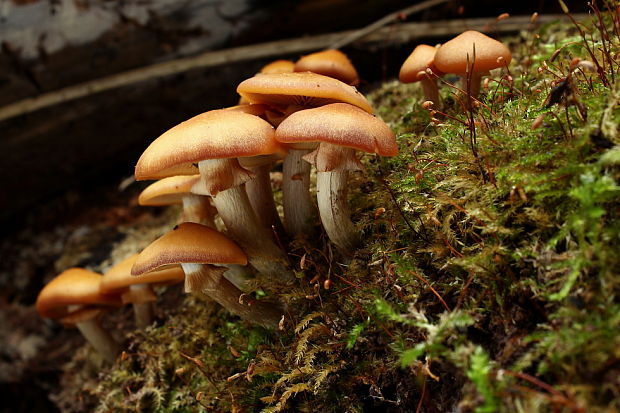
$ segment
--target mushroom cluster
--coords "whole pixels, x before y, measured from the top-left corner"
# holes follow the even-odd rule
[[[458,75],[461,80],[461,89],[475,98],[479,95],[481,80],[482,76],[488,75],[490,70],[507,66],[510,62],[512,57],[511,53],[507,46],[500,42],[477,31],[470,30],[462,33],[437,48],[426,45],[418,45],[402,65],[399,76],[401,83],[421,82],[427,101],[432,101],[437,108],[441,105],[437,88],[437,79],[445,74],[450,73]]]
[[[271,328],[276,327],[284,315],[284,309],[274,300],[254,298],[247,290],[246,279],[258,275],[287,285],[296,280],[288,259],[288,241],[309,236],[321,223],[328,237],[345,259],[352,257],[361,242],[350,216],[347,195],[349,171],[363,170],[358,152],[388,156],[397,155],[395,135],[385,123],[375,116],[368,100],[353,86],[359,83],[359,76],[348,58],[339,50],[327,50],[302,57],[297,62],[277,61],[264,67],[261,72],[239,84],[237,90],[242,100],[238,106],[213,110],[199,114],[173,127],[151,142],[136,163],[135,180],[156,180],[139,195],[139,203],[146,206],[183,205],[182,222],[140,252],[117,264],[102,276],[83,269],[73,269],[61,274],[44,288],[37,303],[40,315],[75,324],[107,360],[113,360],[119,349],[118,344],[95,322],[102,311],[112,305],[133,304],[137,327],[144,328],[153,323],[153,305],[157,298],[153,286],[184,282],[185,291],[214,301],[232,313],[248,321]],[[280,162],[282,170],[282,217],[275,202],[270,173]],[[316,197],[312,193],[310,182],[312,166],[316,169]],[[88,274],[83,282],[77,275]]]

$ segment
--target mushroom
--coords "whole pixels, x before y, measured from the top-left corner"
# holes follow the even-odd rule
[[[251,205],[259,220],[266,228],[279,234],[283,234],[283,226],[275,204],[271,182],[270,172],[277,161],[282,159],[282,153],[273,153],[275,154],[259,155],[252,157],[243,157],[239,158],[240,165],[249,170],[254,174],[254,178],[245,183],[245,188]],[[237,111],[259,116],[265,119],[269,106],[262,104],[245,104],[222,109],[230,111]]]
[[[347,179],[349,170],[359,170],[363,168],[355,154],[356,149],[385,156],[395,156],[398,150],[394,134],[383,121],[354,106],[343,103],[335,103],[316,108],[299,111],[291,115],[280,124],[276,130],[276,140],[287,143],[320,142],[318,149],[305,156],[305,160],[315,165],[317,170],[317,199],[322,223],[330,239],[343,254],[351,255],[358,243],[358,239],[354,226],[351,221],[347,201]]]
[[[75,325],[84,337],[97,351],[105,360],[113,363],[120,350],[119,345],[107,331],[102,328],[99,319],[100,314],[108,307],[121,305],[121,300],[118,294],[104,294],[100,290],[101,275],[82,268],[70,268],[57,276],[40,291],[36,301],[36,309],[40,316],[45,318],[60,319],[66,325]]]
[[[311,72],[331,77],[339,80],[349,85],[357,86],[359,83],[359,77],[355,68],[347,56],[339,50],[335,49],[328,49],[303,56],[294,64],[294,72]]]
[[[445,73],[455,73],[461,77],[462,89],[469,92],[473,98],[479,95],[481,77],[487,74],[489,70],[504,66],[509,64],[512,56],[510,51],[504,44],[477,31],[465,31],[442,45],[436,52],[434,61],[436,68]],[[469,72],[471,80],[469,86],[467,84],[467,76]]]
[[[221,110],[214,110],[196,116],[170,129],[151,143],[141,156],[136,165],[135,174],[137,180],[158,179],[169,175],[170,171],[185,170],[197,162],[201,178],[192,188],[192,192],[210,196],[231,237],[237,241],[248,255],[249,262],[261,273],[283,279],[290,279],[294,276],[287,266],[287,257],[274,242],[270,231],[261,225],[253,210],[243,184],[253,178],[253,174],[241,166],[237,158],[272,154],[285,150],[274,138],[274,128],[259,117],[239,111]]]
[[[293,61],[280,59],[269,63],[262,67],[258,73],[266,73],[270,74],[285,73],[290,73],[294,71],[295,64]],[[241,96],[239,100],[239,105],[249,104],[248,98]]]
[[[182,222],[197,222],[215,228],[214,217],[217,211],[211,204],[209,198],[202,195],[193,194],[191,191],[192,186],[200,179],[200,174],[194,175],[186,175],[166,177],[155,182],[144,189],[138,198],[138,204],[145,206],[163,206],[177,204],[183,204],[183,211]]]
[[[238,86],[237,91],[251,102],[266,104],[276,107],[283,115],[278,117],[275,126],[289,115],[295,111],[336,102],[345,102],[359,107],[372,114],[372,108],[366,98],[353,87],[335,79],[320,74],[305,72],[300,73],[262,74],[246,80]],[[317,147],[315,143],[296,143],[288,145],[288,152],[283,165],[283,182],[282,186],[283,196],[284,222],[287,232],[292,236],[304,234],[309,231],[315,209],[309,190],[310,176],[310,165],[302,161],[302,157]],[[266,114],[269,119],[275,119],[268,110]]]
[[[180,266],[174,266],[149,272],[137,277],[131,275],[131,269],[139,254],[133,254],[112,267],[102,276],[100,288],[103,293],[108,294],[120,294],[123,305],[129,303],[133,304],[134,313],[137,327],[143,329],[152,324],[153,320],[153,304],[156,300],[156,296],[152,286],[160,286],[178,283],[184,281],[184,273]]]
[[[340,102],[348,103],[359,107],[369,113],[373,112],[371,105],[363,95],[356,90],[356,88],[336,79],[315,73],[307,72],[294,72],[296,73],[260,74],[245,80],[238,85],[237,92],[248,99],[250,103],[265,103],[290,112],[290,107],[296,105],[303,108],[320,106],[326,104]]]
[[[276,307],[263,301],[257,300],[247,304],[243,304],[240,298],[244,293],[223,276],[227,269],[215,265],[230,264],[247,265],[247,258],[243,251],[231,240],[217,231],[202,225],[194,223],[182,223],[146,247],[138,256],[131,271],[133,275],[138,276],[165,266],[180,264],[185,274],[185,291],[205,294],[231,312],[247,320],[269,327],[275,327],[282,315]]]
[[[427,45],[422,44],[417,46],[404,62],[399,73],[399,80],[403,83],[421,82],[426,100],[434,102],[436,107],[440,106],[440,99],[436,79],[426,70],[429,70],[437,76],[441,76],[444,74],[436,68],[434,64],[434,59],[437,48]]]
[[[295,63],[289,60],[280,59],[269,63],[262,67],[259,73],[289,73],[294,71]]]

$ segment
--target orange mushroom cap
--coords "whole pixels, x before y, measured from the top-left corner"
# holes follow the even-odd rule
[[[264,103],[280,107],[285,107],[293,105],[313,107],[338,102],[345,102],[359,107],[369,113],[374,111],[365,97],[352,86],[331,77],[309,72],[296,72],[294,73],[266,74],[259,74],[240,83],[236,92],[245,97],[252,103]]]
[[[180,266],[169,266],[148,272],[138,277],[131,275],[131,269],[139,254],[134,254],[118,263],[107,271],[102,277],[100,288],[103,293],[120,293],[123,304],[130,303],[141,304],[156,301],[156,296],[151,286],[162,285],[168,285],[182,282],[185,278],[185,274]],[[140,288],[131,288],[135,286]]]
[[[105,293],[120,291],[132,285],[141,284],[166,285],[182,282],[184,279],[184,273],[181,267],[177,265],[173,266],[169,266],[141,274],[140,276],[132,276],[131,270],[139,254],[133,254],[115,265],[104,274],[101,280],[101,291]]]
[[[48,318],[61,318],[70,315],[69,306],[117,306],[121,305],[120,297],[116,294],[105,294],[100,291],[101,275],[91,271],[81,268],[70,268],[57,276],[42,289],[37,298],[36,305],[37,312],[43,317]]]
[[[393,156],[399,153],[394,134],[386,123],[380,119],[354,106],[344,103],[334,103],[320,107],[298,111],[292,114],[280,124],[276,130],[276,139],[281,142],[292,144],[307,142],[324,142],[356,149],[371,153],[376,153],[383,156]]]
[[[247,265],[247,257],[240,247],[227,237],[217,231],[202,225],[188,222],[180,224],[172,230],[156,240],[144,249],[138,256],[131,271],[133,275],[140,275],[164,266],[185,263],[210,264],[234,264]]]
[[[87,306],[70,312],[66,315],[62,317],[59,321],[66,326],[70,326],[75,325],[81,322],[87,321],[95,318],[101,315],[105,311],[103,307],[99,306],[95,307],[91,306]]]
[[[466,31],[445,43],[437,50],[434,61],[437,68],[446,73],[456,73],[454,74],[466,73],[469,59],[469,64],[474,64],[473,71],[478,72],[484,72],[509,64],[512,56],[510,51],[506,45],[479,32],[475,31]],[[474,57],[474,44],[475,46],[475,60]]]
[[[194,171],[190,174],[196,174],[197,170],[193,165],[203,160],[254,156],[285,152],[285,148],[274,139],[274,129],[269,123],[257,116],[234,110],[213,110],[196,116],[175,126],[153,141],[138,160],[135,170],[135,176],[137,180],[158,179],[174,175],[186,175],[190,173],[178,173],[178,171]]]
[[[295,67],[295,63],[289,60],[285,60],[281,59],[282,60],[276,60],[272,62],[267,64],[261,68],[260,73],[289,73],[293,72]]]
[[[437,48],[427,45],[422,44],[417,46],[404,62],[399,73],[399,80],[404,83],[411,83],[420,81],[423,78],[418,73],[423,72],[430,68],[436,75],[441,76],[444,74],[437,69],[434,63],[434,60]]]
[[[359,84],[359,77],[357,71],[348,57],[342,51],[335,49],[329,49],[310,54],[302,57],[294,64],[294,72],[303,72],[308,71],[331,77],[350,85],[355,85]]]
[[[167,177],[153,183],[143,190],[138,197],[138,204],[144,206],[164,206],[182,203],[184,197],[191,193],[191,189],[194,184],[200,180],[200,174],[195,175],[184,175]]]

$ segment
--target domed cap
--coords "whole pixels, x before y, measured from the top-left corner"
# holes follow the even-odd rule
[[[144,206],[164,206],[182,203],[184,197],[191,193],[192,186],[198,182],[200,178],[199,174],[195,175],[187,175],[167,177],[153,183],[143,190],[138,197],[138,204]]]
[[[139,255],[135,262],[131,271],[133,275],[139,275],[166,265],[186,263],[209,264],[234,264],[247,265],[247,258],[244,252],[231,240],[217,231],[202,225],[194,223],[182,223],[146,247]]]
[[[281,59],[282,60],[276,60],[272,62],[267,64],[261,68],[260,73],[289,73],[293,72],[295,67],[295,63],[289,60],[285,60]]]
[[[404,62],[399,73],[399,80],[404,83],[409,83],[421,81],[423,79],[419,76],[420,72],[424,72],[429,68],[436,74],[440,76],[444,74],[435,67],[434,60],[437,48],[427,45],[422,44],[417,46]]]
[[[105,293],[113,292],[122,290],[132,285],[141,284],[166,285],[182,282],[184,279],[184,273],[180,265],[170,266],[147,272],[138,276],[132,276],[131,270],[139,254],[133,254],[115,265],[104,274],[101,280],[101,291]]]
[[[135,170],[135,176],[137,180],[158,179],[174,175],[181,175],[189,173],[176,173],[180,170],[191,170],[194,164],[203,160],[256,156],[281,152],[286,150],[274,140],[274,129],[269,123],[257,116],[234,110],[214,110],[196,116],[172,128],[153,141],[138,160]],[[192,175],[198,171],[194,168]]]
[[[70,314],[69,306],[120,306],[121,302],[120,297],[116,294],[105,294],[100,291],[101,275],[85,269],[79,268],[72,268],[63,272],[56,277],[41,290],[36,302],[36,307],[37,311],[42,317],[49,318],[60,318],[65,317]]]
[[[263,66],[259,72],[260,73],[276,74],[281,73],[290,73],[294,72],[295,63],[289,60],[277,60]],[[246,97],[241,96],[240,101],[239,99],[239,104],[245,104],[250,103]]]
[[[276,139],[281,142],[288,143],[317,142],[323,142],[352,148],[370,153],[376,153],[383,156],[393,156],[397,154],[398,150],[394,134],[386,123],[380,119],[354,106],[344,103],[335,103],[315,108],[298,111],[292,114],[280,124],[276,130]]]
[[[134,254],[118,263],[107,271],[102,278],[100,288],[103,293],[120,293],[123,304],[131,303],[140,304],[156,301],[156,295],[151,287],[157,285],[167,285],[179,283],[184,280],[185,275],[182,269],[179,265],[160,268],[146,273],[139,276],[131,276],[131,269],[139,254]]]
[[[437,50],[434,61],[437,68],[446,73],[456,73],[454,74],[466,73],[467,69],[468,55],[470,65],[474,63],[473,71],[478,72],[484,72],[509,64],[512,56],[510,50],[502,43],[476,31],[466,31],[445,43]],[[474,44],[475,46],[475,63],[474,60]]]
[[[335,49],[329,49],[304,56],[299,59],[295,64],[294,68],[295,72],[303,72],[308,71],[331,77],[350,85],[355,85],[359,84],[359,76],[353,64],[345,54],[339,50]]]
[[[240,95],[246,97],[251,103],[264,103],[280,107],[285,107],[293,105],[312,107],[338,102],[345,102],[359,107],[369,113],[374,111],[365,97],[352,86],[331,77],[309,72],[295,73],[267,74],[259,74],[240,83],[237,90]]]

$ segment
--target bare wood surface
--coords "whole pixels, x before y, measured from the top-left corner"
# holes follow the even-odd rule
[[[400,10],[389,14],[373,23],[361,29],[357,30],[333,43],[327,47],[331,49],[339,49],[371,33],[376,31],[390,23],[400,20],[402,17],[406,17],[412,14],[417,13],[441,4],[448,2],[450,0],[428,0],[423,2]]]
[[[12,118],[48,107],[105,91],[163,77],[174,75],[192,70],[263,58],[270,58],[322,49],[350,36],[359,34],[359,30],[334,33],[277,41],[202,53],[198,55],[156,64],[100,78],[16,102],[0,108],[0,121]],[[429,38],[455,35],[467,29],[487,31],[492,27],[492,32],[505,33],[518,31],[530,26],[530,16],[517,16],[495,23],[495,18],[462,19],[454,20],[401,24],[372,31],[356,40],[361,43],[377,43],[381,42],[400,43],[410,42],[418,38]],[[565,15],[544,15],[539,17],[538,24],[542,24],[559,19],[565,19]],[[587,18],[586,14],[574,16],[577,20]]]

